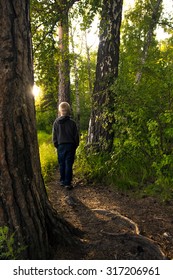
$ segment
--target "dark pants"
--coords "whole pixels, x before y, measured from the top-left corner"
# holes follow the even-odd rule
[[[58,159],[60,170],[60,181],[65,185],[70,185],[71,183],[73,174],[72,169],[74,161],[75,153],[75,148],[73,144],[69,143],[64,143],[66,144],[60,144],[58,147]]]

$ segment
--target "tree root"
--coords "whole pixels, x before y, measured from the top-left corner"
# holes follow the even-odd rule
[[[152,240],[148,238],[141,235],[137,224],[129,218],[125,217],[117,212],[109,211],[102,209],[94,209],[92,210],[98,213],[98,214],[105,215],[111,218],[112,222],[114,220],[119,223],[131,229],[133,231],[130,233],[120,233],[108,232],[104,230],[101,231],[102,234],[107,236],[114,237],[116,238],[116,242],[120,242],[122,245],[122,253],[124,250],[124,255],[125,259],[146,259],[161,260],[166,259],[166,257],[162,251],[156,243]]]
[[[94,209],[92,210],[99,214],[104,215],[111,218],[113,220],[129,228],[133,233],[137,234],[141,233],[140,232],[138,225],[132,220],[127,217],[126,217],[122,215],[118,212],[112,211],[108,211],[104,209]]]

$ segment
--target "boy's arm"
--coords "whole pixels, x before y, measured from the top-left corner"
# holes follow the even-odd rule
[[[56,148],[58,148],[57,135],[57,131],[55,123],[53,125],[52,133],[52,137],[53,143]]]

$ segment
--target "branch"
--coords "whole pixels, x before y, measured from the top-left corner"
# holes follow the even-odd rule
[[[54,28],[59,20],[58,16],[52,24],[50,28],[47,32],[43,32],[43,36],[39,43],[38,43],[34,49],[36,51],[44,41],[48,35],[53,33]]]

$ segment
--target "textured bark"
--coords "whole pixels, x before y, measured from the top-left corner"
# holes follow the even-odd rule
[[[68,16],[69,10],[77,0],[70,0],[72,1],[66,0],[59,0],[57,4],[57,12],[58,12],[60,16],[59,27],[58,26],[59,45],[60,57],[58,65],[59,69],[59,79],[58,98],[58,104],[64,101],[70,103],[70,70],[69,49],[69,27]]]
[[[59,42],[60,57],[59,64],[59,84],[58,99],[58,103],[65,101],[69,103],[70,103],[70,72],[69,53],[69,37],[68,18],[68,11],[66,15],[66,16],[59,24],[58,30]]]
[[[144,43],[143,51],[141,59],[141,67],[138,71],[136,75],[136,83],[139,84],[141,80],[143,71],[143,66],[145,65],[148,55],[149,48],[151,44],[153,36],[153,33],[155,29],[156,28],[160,17],[160,13],[159,11],[161,6],[163,2],[163,0],[157,0],[154,6],[152,6],[152,9],[153,11],[147,34],[146,39]]]
[[[90,122],[89,126],[88,139],[88,144],[96,145],[99,151],[103,150],[110,151],[112,146],[114,135],[112,127],[114,121],[113,116],[113,97],[111,92],[110,87],[113,83],[118,75],[119,51],[120,41],[120,30],[122,15],[122,0],[112,0],[108,1],[104,0],[103,2],[101,22],[100,25],[100,40],[97,59],[96,74],[96,79],[93,92],[93,104]]]
[[[26,246],[26,250],[22,254],[22,258],[39,259],[48,258],[50,241],[65,242],[73,243],[72,232],[76,232],[68,223],[60,218],[53,210],[48,200],[44,184],[42,178],[39,157],[35,119],[34,99],[32,94],[33,78],[32,58],[31,51],[32,47],[31,42],[29,15],[29,1],[25,0],[0,0],[0,16],[1,22],[0,31],[0,74],[1,81],[0,104],[0,226],[8,226],[11,232],[15,232],[16,246],[20,245]]]
[[[75,91],[76,107],[76,116],[77,122],[76,120],[78,131],[79,133],[80,131],[80,102],[79,85],[79,78],[78,74],[77,59],[77,55],[75,53],[75,49],[73,37],[72,30],[71,28],[71,43],[72,47],[73,61],[74,74],[75,84]]]

